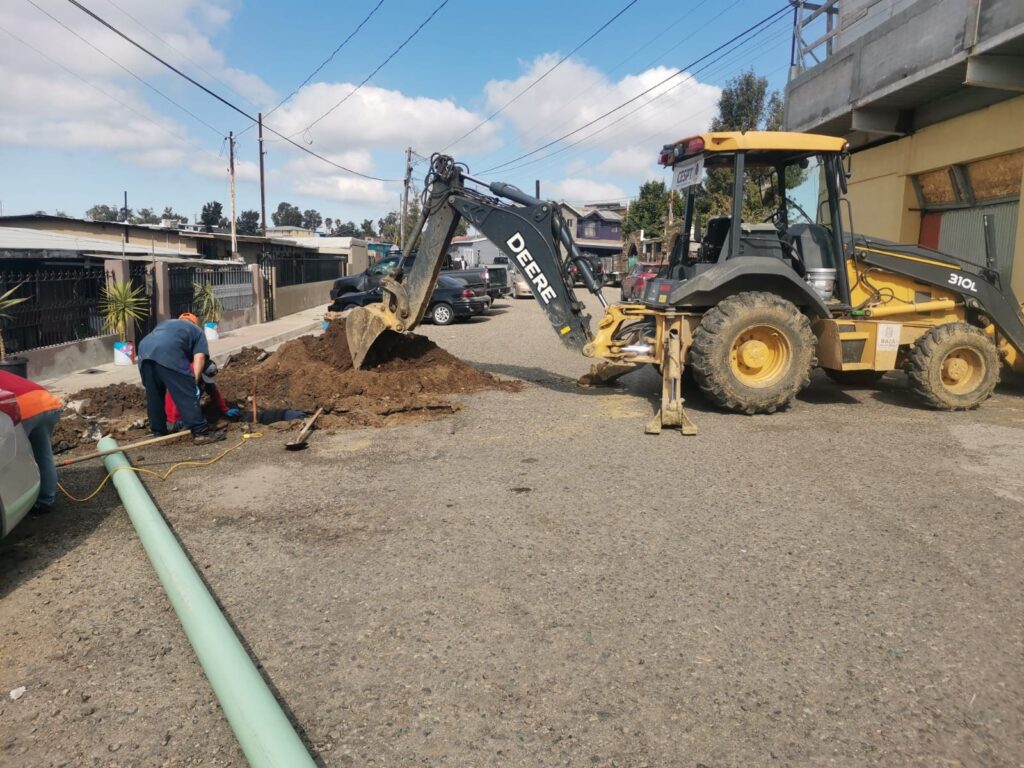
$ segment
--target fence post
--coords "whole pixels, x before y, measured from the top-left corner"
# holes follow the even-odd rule
[[[166,262],[159,262],[154,265],[154,288],[156,299],[156,318],[157,322],[170,318],[170,289],[169,266]]]
[[[262,323],[267,321],[264,294],[263,277],[259,263],[249,264],[248,267],[252,276],[252,288],[254,292],[254,301],[257,308],[257,322]]]
[[[115,283],[130,283],[130,262],[122,260],[110,259],[104,261],[104,269],[106,277],[106,284],[109,286]],[[136,342],[135,325],[132,321],[125,330],[125,340],[134,343]]]

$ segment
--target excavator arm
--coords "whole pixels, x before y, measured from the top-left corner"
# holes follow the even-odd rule
[[[353,310],[346,323],[346,333],[354,364],[359,367],[387,359],[390,335],[413,330],[423,318],[453,236],[462,218],[507,253],[512,263],[523,273],[534,295],[562,342],[579,351],[592,340],[589,317],[575,295],[567,265],[574,262],[587,288],[606,306],[601,290],[554,203],[534,198],[513,186],[499,182],[485,183],[472,177],[448,155],[434,155],[427,178],[423,210],[417,226],[406,247],[405,257],[416,250],[417,256],[409,270],[402,267],[381,282],[383,302]],[[490,195],[465,186],[467,181],[486,188]]]

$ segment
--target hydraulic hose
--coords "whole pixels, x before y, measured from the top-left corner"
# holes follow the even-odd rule
[[[104,457],[104,462],[130,519],[247,759],[252,768],[313,768],[315,764],[277,701],[194,568],[136,473],[122,470],[130,466],[123,452],[114,452]],[[105,436],[96,447],[102,451],[118,448],[117,441]]]

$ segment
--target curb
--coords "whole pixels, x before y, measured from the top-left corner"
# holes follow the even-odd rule
[[[269,351],[285,342],[321,329],[321,320],[316,320],[303,325],[278,334],[245,344],[240,344],[211,355],[219,366],[230,356],[238,352],[246,346],[255,346]]]

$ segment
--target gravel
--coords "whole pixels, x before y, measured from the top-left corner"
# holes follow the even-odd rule
[[[210,469],[182,471],[166,483],[146,483],[323,765],[708,766],[773,765],[1019,765],[1024,759],[1024,628],[1021,617],[1024,400],[1019,382],[1005,385],[977,412],[950,414],[919,409],[896,373],[869,389],[839,389],[818,373],[794,407],[776,415],[747,417],[718,413],[693,394],[686,403],[701,435],[643,435],[659,388],[650,370],[629,374],[615,390],[578,390],[572,382],[589,363],[561,347],[541,312],[529,301],[503,302],[487,319],[425,331],[443,347],[484,368],[531,382],[522,392],[470,395],[454,417],[424,423],[314,435],[303,454],[283,451],[284,435],[269,431]],[[243,758],[114,494],[106,490],[96,501],[30,520],[0,545],[0,692],[27,686],[20,700],[0,699],[1,762],[24,765],[244,765]],[[82,494],[103,477],[95,466],[68,469],[68,482]],[[154,451],[148,462],[201,455],[184,444]]]

